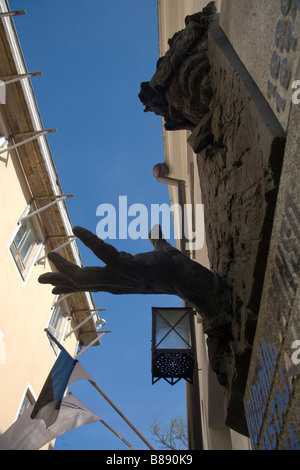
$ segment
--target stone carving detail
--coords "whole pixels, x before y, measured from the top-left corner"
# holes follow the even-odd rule
[[[201,12],[185,17],[186,28],[176,33],[168,42],[170,47],[165,56],[160,58],[157,63],[156,71],[150,82],[142,82],[139,97],[141,101],[145,106],[145,112],[151,111],[164,117],[166,130],[193,129],[208,112],[212,94],[210,82],[210,66],[207,54],[207,39],[209,26],[216,17],[216,9],[213,1]]]

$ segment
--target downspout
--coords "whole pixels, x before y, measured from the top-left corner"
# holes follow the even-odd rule
[[[195,364],[192,384],[186,382],[187,421],[189,450],[203,450],[203,437],[201,413],[200,393],[199,380],[196,349],[195,351]],[[169,170],[168,166],[165,162],[156,165],[153,169],[153,174],[158,182],[167,184],[173,186],[177,186],[178,190],[178,202],[181,208],[182,215],[181,220],[182,225],[181,230],[182,236],[180,242],[180,251],[188,256],[187,250],[185,249],[186,243],[184,228],[184,207],[186,203],[185,181],[181,179],[177,179],[169,177]],[[192,333],[193,337],[193,341],[196,347],[195,332],[195,326],[193,322],[193,329]],[[184,300],[183,304],[186,308],[190,306]]]

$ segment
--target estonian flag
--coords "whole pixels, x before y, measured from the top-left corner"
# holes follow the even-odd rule
[[[79,362],[71,357],[69,353],[65,350],[48,330],[47,333],[51,340],[59,347],[61,351],[54,365],[51,370],[40,394],[31,414],[31,419],[44,419],[47,428],[53,424],[56,420],[60,409],[63,397],[67,388],[68,384],[74,381],[71,377],[75,369]],[[81,376],[77,378],[89,378]]]

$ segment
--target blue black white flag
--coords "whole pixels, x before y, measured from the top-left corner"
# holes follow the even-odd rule
[[[52,341],[58,346],[61,351],[55,363],[50,372],[31,414],[31,419],[35,419],[40,418],[44,420],[47,428],[53,424],[56,420],[61,406],[62,400],[68,385],[76,380],[85,378],[90,379],[89,375],[79,363],[78,361],[72,358],[69,354],[48,330],[47,334]]]

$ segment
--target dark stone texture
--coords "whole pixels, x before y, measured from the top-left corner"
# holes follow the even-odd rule
[[[234,358],[234,368],[231,385],[227,390],[227,425],[246,435],[246,423],[242,420],[244,394],[261,298],[282,164],[285,144],[285,134],[270,107],[236,54],[223,32],[218,26],[214,25],[209,32],[209,57],[211,65],[211,80],[213,95],[210,105],[210,112],[199,124],[190,138],[198,149],[198,166],[205,212],[206,237],[211,269],[220,275],[232,289],[234,317],[232,328],[234,340],[230,343]]]
[[[300,365],[299,361],[300,347],[300,288],[299,282],[300,262],[300,188],[299,184],[300,164],[299,156],[300,140],[299,128],[300,118],[300,105],[294,105],[291,109],[282,171],[267,265],[256,333],[244,400],[253,450],[300,450]],[[300,59],[294,76],[300,77]]]

